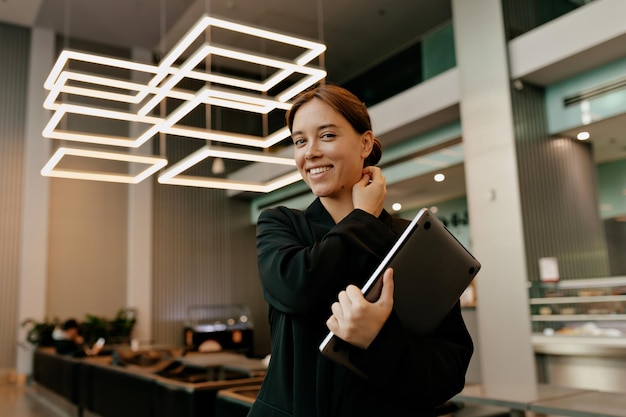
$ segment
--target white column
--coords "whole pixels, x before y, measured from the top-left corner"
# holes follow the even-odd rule
[[[460,73],[461,99],[460,108],[465,156],[465,173],[473,252],[483,267],[477,278],[477,309],[482,378],[483,383],[501,385],[534,385],[536,381],[534,354],[532,350],[524,243],[510,93],[510,83],[507,53],[500,0],[452,0],[457,63]]]
[[[139,184],[129,186],[128,229],[128,242],[127,307],[138,309],[137,322],[132,337],[143,343],[148,343],[152,341],[152,178],[148,178]],[[151,56],[150,51],[141,49],[133,49],[132,54],[133,61],[147,63],[151,63]],[[152,141],[138,149],[133,149],[129,152],[142,155],[152,155]],[[137,137],[140,133],[140,126],[131,125],[130,136]],[[148,79],[140,74],[134,73],[133,81],[147,83]]]
[[[28,89],[24,154],[24,174],[22,223],[20,257],[20,270],[18,298],[18,317],[20,323],[27,318],[32,318],[38,321],[43,320],[46,315],[49,199],[49,178],[41,176],[40,171],[50,156],[50,140],[42,137],[41,133],[50,116],[48,111],[44,110],[42,106],[46,95],[43,84],[53,64],[55,47],[55,34],[51,30],[34,28],[32,32],[28,81]],[[16,369],[18,376],[31,374],[32,364],[32,351],[22,345],[18,347]],[[18,342],[24,342],[27,331],[20,326],[18,330]]]

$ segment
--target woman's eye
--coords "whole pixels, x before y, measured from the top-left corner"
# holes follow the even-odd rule
[[[325,133],[321,135],[321,138],[324,139],[331,139],[335,137],[336,137],[336,135],[332,133]]]
[[[304,138],[294,138],[293,141],[294,145],[299,146],[303,145],[306,142]]]

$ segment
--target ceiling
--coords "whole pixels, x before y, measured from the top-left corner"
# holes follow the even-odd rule
[[[205,11],[215,16],[314,40],[322,40],[328,47],[324,60],[329,82],[340,84],[380,62],[451,19],[451,3],[447,0],[157,0],[1,0],[0,5],[0,21],[22,26],[47,28],[72,38],[126,48],[139,47],[159,53],[170,47]],[[449,167],[444,170],[448,180],[435,184],[430,173],[388,186],[389,204],[395,201],[403,201],[411,207],[428,205],[465,194],[465,181],[462,164]],[[594,145],[594,156],[598,162],[610,158],[626,159],[626,132],[622,128],[626,123],[623,117],[598,122],[588,126]],[[575,131],[563,132],[564,135],[575,136]],[[416,132],[403,132],[405,138]],[[395,139],[382,137],[383,142]]]
[[[0,5],[0,21],[26,26],[48,28],[73,38],[121,47],[137,47],[158,50],[159,41],[182,20],[187,21],[183,26],[189,27],[205,12],[218,17],[314,40],[323,40],[328,47],[324,60],[330,82],[341,83],[413,42],[426,33],[451,19],[451,3],[446,0],[202,0],[1,0]]]

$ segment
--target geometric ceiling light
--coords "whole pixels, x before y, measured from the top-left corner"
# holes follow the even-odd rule
[[[137,184],[150,176],[162,168],[167,164],[167,160],[162,158],[137,155],[125,153],[118,153],[75,148],[59,147],[50,159],[41,170],[41,174],[45,176],[64,178],[93,180],[98,181],[115,182],[133,184]],[[128,172],[113,173],[111,172],[99,172],[62,168],[57,167],[65,156],[70,156],[95,159],[147,165],[147,167],[133,174]],[[133,171],[132,167],[127,171]]]
[[[184,123],[187,115],[201,106],[212,106],[265,115],[276,110],[285,111],[289,109],[291,99],[301,92],[324,79],[326,71],[308,64],[322,55],[326,48],[324,44],[208,16],[204,14],[160,61],[158,65],[152,65],[76,51],[62,51],[44,84],[49,93],[43,106],[53,111],[53,115],[43,131],[43,136],[53,139],[127,148],[138,148],[160,133],[246,147],[267,149],[287,138],[290,131],[285,127],[258,135],[193,126]],[[121,122],[135,125],[134,136],[105,131],[102,127]],[[247,45],[254,44],[258,50],[259,38],[269,53],[246,49]],[[168,113],[162,114],[165,102],[178,104]],[[205,65],[209,61],[232,70],[221,72],[211,65]],[[125,78],[109,76],[112,67],[119,73],[127,73]],[[240,156],[234,153],[229,156],[244,161],[249,154],[242,151]],[[129,81],[138,73],[146,82]],[[281,163],[279,158],[268,158],[263,163]],[[291,175],[292,182],[299,180],[299,176]],[[162,177],[164,184],[172,178]],[[70,118],[81,122],[71,124]],[[90,68],[81,71],[77,67]]]
[[[164,184],[193,186],[198,187],[228,189],[233,190],[263,192],[270,192],[302,179],[298,171],[292,171],[263,182],[245,181],[184,175],[182,173],[209,157],[250,161],[284,165],[295,166],[294,158],[288,158],[272,156],[262,152],[254,151],[243,151],[237,148],[233,149],[222,147],[214,147],[206,145],[171,166],[159,175],[158,182]]]

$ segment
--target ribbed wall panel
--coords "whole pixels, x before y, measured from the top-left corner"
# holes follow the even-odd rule
[[[557,257],[561,279],[567,279],[609,276],[608,254],[597,202],[597,176],[589,144],[567,138],[555,138],[548,135],[545,115],[544,92],[541,87],[525,84],[522,90],[512,89],[512,100],[521,196],[527,266],[530,280],[539,280],[538,260],[542,257]]]
[[[266,328],[266,308],[262,299],[256,266],[255,231],[248,221],[249,202],[229,199],[224,191],[176,186],[156,185],[154,193],[153,315],[153,335],[157,344],[180,345],[183,339],[183,327],[190,307],[204,305],[221,305],[235,303],[247,304],[251,308],[259,339],[255,343],[258,349],[268,344],[262,328]]]
[[[0,23],[0,190],[0,355],[0,369],[15,368],[17,325],[17,306],[19,279],[19,264],[20,230],[22,219],[22,210],[23,158],[24,148],[28,65],[30,45],[30,30]]]

